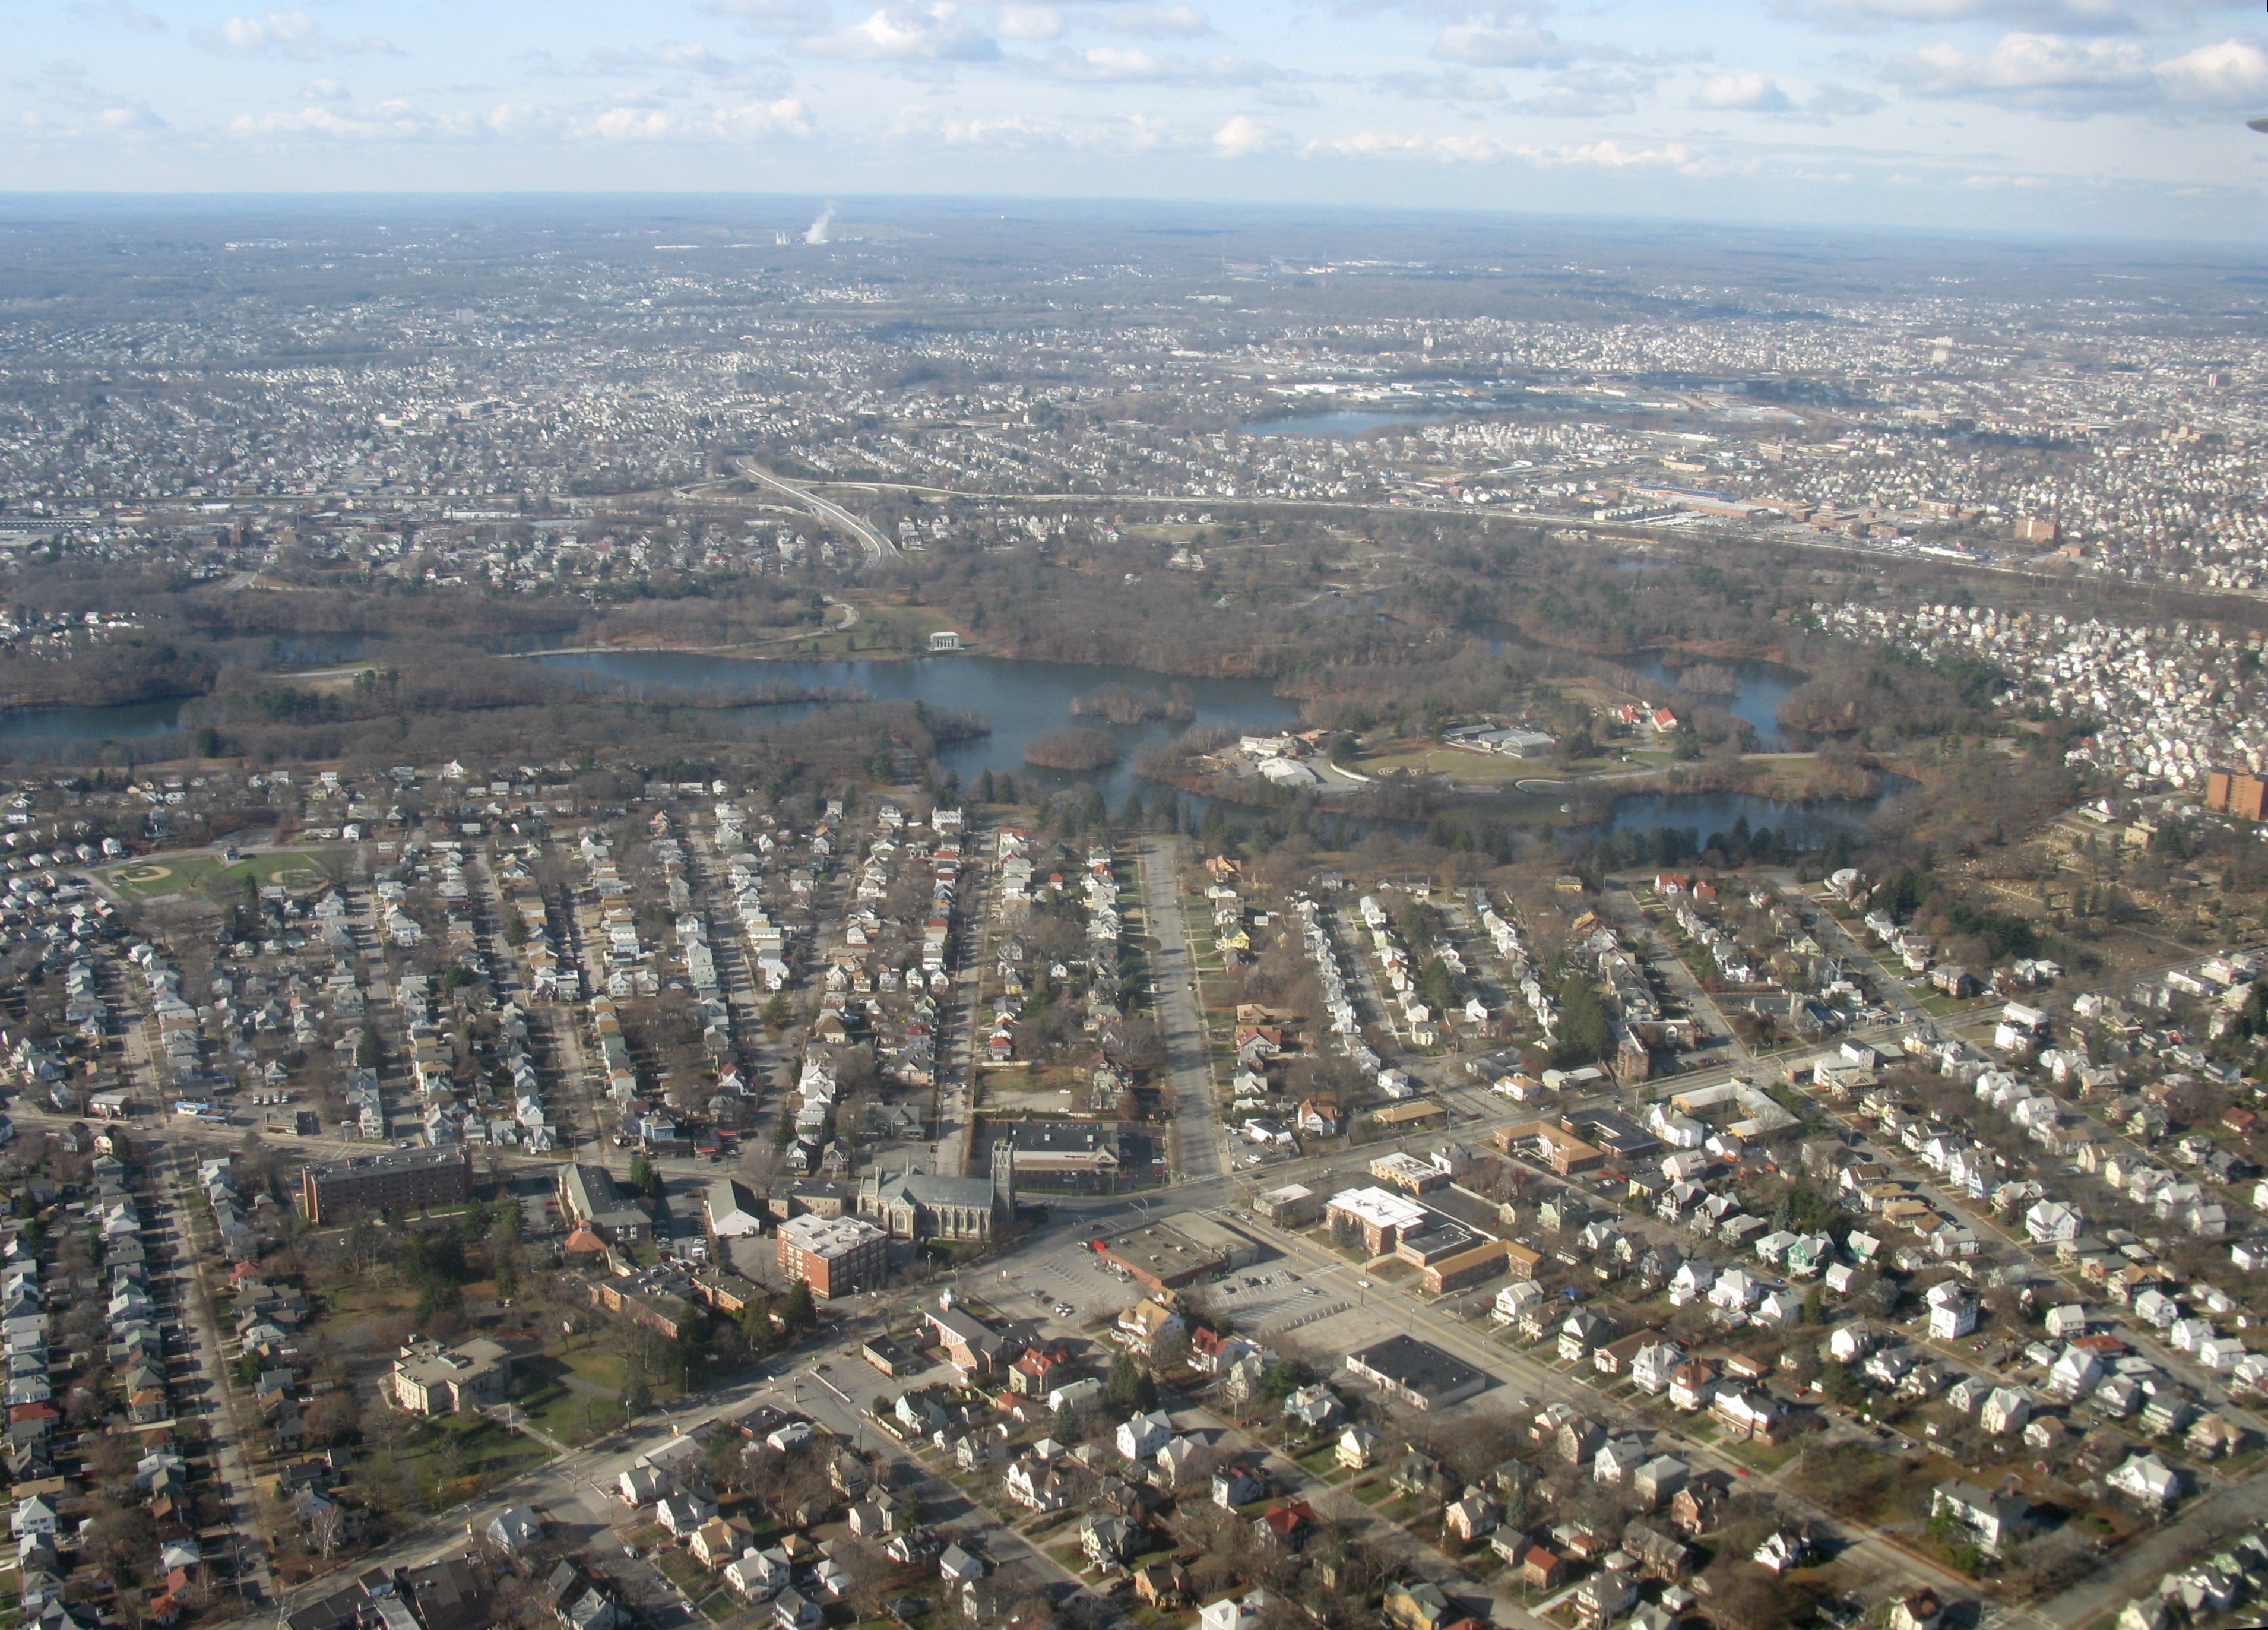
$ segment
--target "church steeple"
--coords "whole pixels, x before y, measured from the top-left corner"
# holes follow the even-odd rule
[[[1014,1176],[1014,1146],[1012,1133],[1005,1132],[996,1138],[991,1147],[991,1174],[995,1190],[996,1203],[1012,1215],[1015,1200]]]

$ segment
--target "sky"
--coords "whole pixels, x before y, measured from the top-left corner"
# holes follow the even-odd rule
[[[241,11],[198,0],[0,0],[0,192],[667,191],[1044,196],[1466,209],[1754,222],[2247,241],[2268,236],[2268,140],[2243,125],[2268,107],[2268,11],[2251,0],[335,0]]]

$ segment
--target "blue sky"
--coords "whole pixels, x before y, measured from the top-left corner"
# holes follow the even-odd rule
[[[245,191],[597,189],[1071,195],[1438,206],[1801,223],[2249,239],[2261,235],[2268,139],[2243,130],[2244,116],[2268,110],[2268,14],[2217,0],[696,0],[310,4],[238,10],[198,0],[0,0],[0,190]]]

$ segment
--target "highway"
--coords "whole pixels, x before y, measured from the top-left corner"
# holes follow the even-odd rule
[[[903,558],[900,549],[884,535],[836,504],[804,488],[777,476],[752,460],[745,459],[735,461],[744,475],[806,505],[824,520],[856,538],[866,549],[869,566]]]

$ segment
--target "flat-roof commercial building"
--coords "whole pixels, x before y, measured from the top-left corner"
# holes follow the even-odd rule
[[[1492,1240],[1475,1242],[1452,1255],[1438,1256],[1422,1265],[1420,1279],[1425,1291],[1439,1295],[1463,1289],[1505,1272],[1516,1279],[1532,1278],[1538,1254],[1508,1242]],[[1515,1253],[1526,1261],[1515,1260]]]
[[[1600,1169],[1605,1164],[1606,1153],[1550,1122],[1538,1120],[1506,1126],[1494,1135],[1498,1147],[1506,1154],[1523,1152],[1540,1155],[1562,1176]]]
[[[1414,1195],[1449,1184],[1450,1176],[1446,1168],[1397,1149],[1373,1159],[1369,1167],[1370,1176],[1382,1184]]]
[[[1330,1197],[1326,1212],[1334,1230],[1343,1220],[1359,1232],[1371,1256],[1385,1255],[1396,1250],[1404,1237],[1423,1232],[1434,1225],[1433,1214],[1415,1200],[1374,1187],[1345,1190]]]
[[[472,1169],[468,1150],[460,1144],[431,1148],[392,1151],[301,1169],[301,1206],[311,1223],[324,1224],[357,1213],[403,1213],[464,1203],[472,1196]]]
[[[1027,1178],[1062,1177],[1080,1178],[1114,1176],[1127,1164],[1124,1132],[1118,1124],[1069,1121],[1027,1121],[1003,1126],[996,1135],[1010,1143],[1013,1172],[1020,1182]]]
[[[1196,1212],[1178,1213],[1155,1222],[1131,1228],[1101,1241],[1099,1253],[1104,1260],[1121,1268],[1152,1291],[1170,1289],[1246,1265],[1257,1259],[1261,1250],[1255,1241]]]
[[[1447,1124],[1447,1109],[1436,1100],[1418,1098],[1388,1105],[1372,1113],[1372,1121],[1389,1136],[1411,1132],[1432,1125]]]
[[[1345,1357],[1344,1367],[1348,1375],[1367,1381],[1413,1409],[1425,1410],[1446,1406],[1480,1392],[1491,1383],[1488,1376],[1436,1347],[1405,1335],[1396,1336]]]
[[[1322,1213],[1322,1198],[1303,1184],[1292,1184],[1256,1195],[1251,1203],[1254,1213],[1270,1225],[1287,1230],[1303,1228],[1318,1220]]]
[[[782,1272],[790,1281],[807,1284],[815,1298],[834,1298],[877,1288],[885,1281],[889,1265],[889,1237],[886,1231],[865,1219],[849,1216],[829,1219],[806,1213],[781,1223],[777,1237],[778,1261]]]

